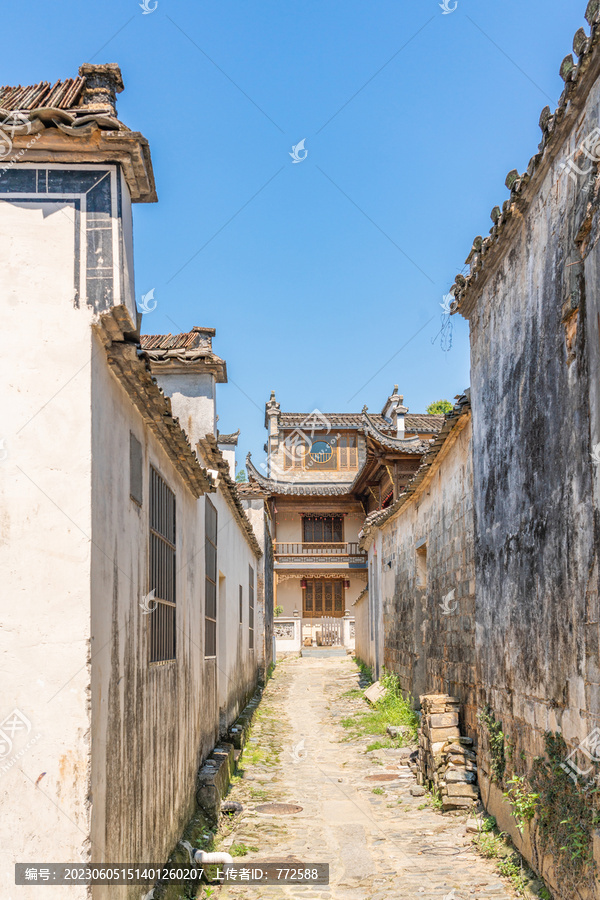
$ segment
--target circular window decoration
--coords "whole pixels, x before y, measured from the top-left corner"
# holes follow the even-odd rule
[[[316,462],[321,463],[329,461],[333,454],[332,446],[326,441],[318,440],[312,443],[310,450],[310,457]]]

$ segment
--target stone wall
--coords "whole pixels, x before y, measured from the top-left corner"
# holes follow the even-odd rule
[[[540,120],[544,138],[525,175],[509,174],[510,199],[493,212],[494,228],[486,242],[477,237],[470,258],[471,276],[457,278],[456,305],[471,323],[474,485],[476,540],[478,698],[481,709],[488,704],[506,739],[508,778],[516,771],[528,775],[535,755],[545,756],[544,733],[561,731],[570,751],[600,722],[600,665],[598,591],[598,454],[600,439],[599,361],[600,287],[598,132],[600,101],[600,24],[595,24],[593,40],[575,40],[583,57],[576,70],[568,56],[560,70],[567,83],[556,115],[546,108]],[[489,782],[492,762],[487,729],[482,727],[480,780]],[[491,811],[500,814],[498,790],[490,792]],[[600,18],[598,4],[589,4],[588,15],[593,23]]]
[[[475,649],[475,589],[473,555],[472,468],[470,445],[471,437],[470,413],[464,412],[441,440],[430,466],[418,479],[418,486],[406,499],[400,501],[398,511],[376,528],[369,549],[370,564],[376,567],[379,581],[375,605],[383,604],[384,667],[398,674],[402,688],[417,700],[421,694],[433,692],[449,693],[460,699],[463,716],[461,726],[465,735],[476,738]]]

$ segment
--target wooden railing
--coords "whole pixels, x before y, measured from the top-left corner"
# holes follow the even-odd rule
[[[352,556],[363,555],[359,548],[358,542],[275,542],[275,556],[304,556],[308,555],[313,556],[317,555],[334,556]]]

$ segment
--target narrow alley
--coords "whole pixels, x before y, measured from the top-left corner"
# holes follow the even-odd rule
[[[366,751],[374,735],[351,739],[342,722],[365,703],[358,690],[360,674],[350,657],[290,659],[279,663],[257,710],[251,737],[241,760],[240,776],[233,785],[227,799],[242,802],[243,808],[219,843],[219,849],[247,855],[235,862],[248,868],[263,861],[330,863],[330,886],[257,886],[225,885],[219,889],[219,899],[239,897],[326,897],[362,900],[382,900],[386,898],[495,898],[505,900],[514,896],[507,882],[498,876],[492,861],[482,858],[472,846],[472,834],[465,833],[467,816],[445,817],[431,807],[419,788],[407,764],[406,748]],[[282,817],[259,811],[267,803],[290,803],[302,809]]]

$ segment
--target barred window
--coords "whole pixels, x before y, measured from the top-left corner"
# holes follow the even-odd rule
[[[207,496],[205,502],[205,646],[205,657],[216,657],[217,621],[217,510]]]
[[[249,569],[249,648],[254,650],[254,569],[250,564]]]
[[[155,603],[154,611],[149,614],[150,626],[150,662],[160,662],[175,659],[176,655],[176,504],[174,493],[154,468],[150,466],[150,499],[149,522],[150,528],[149,583],[150,593]]]

